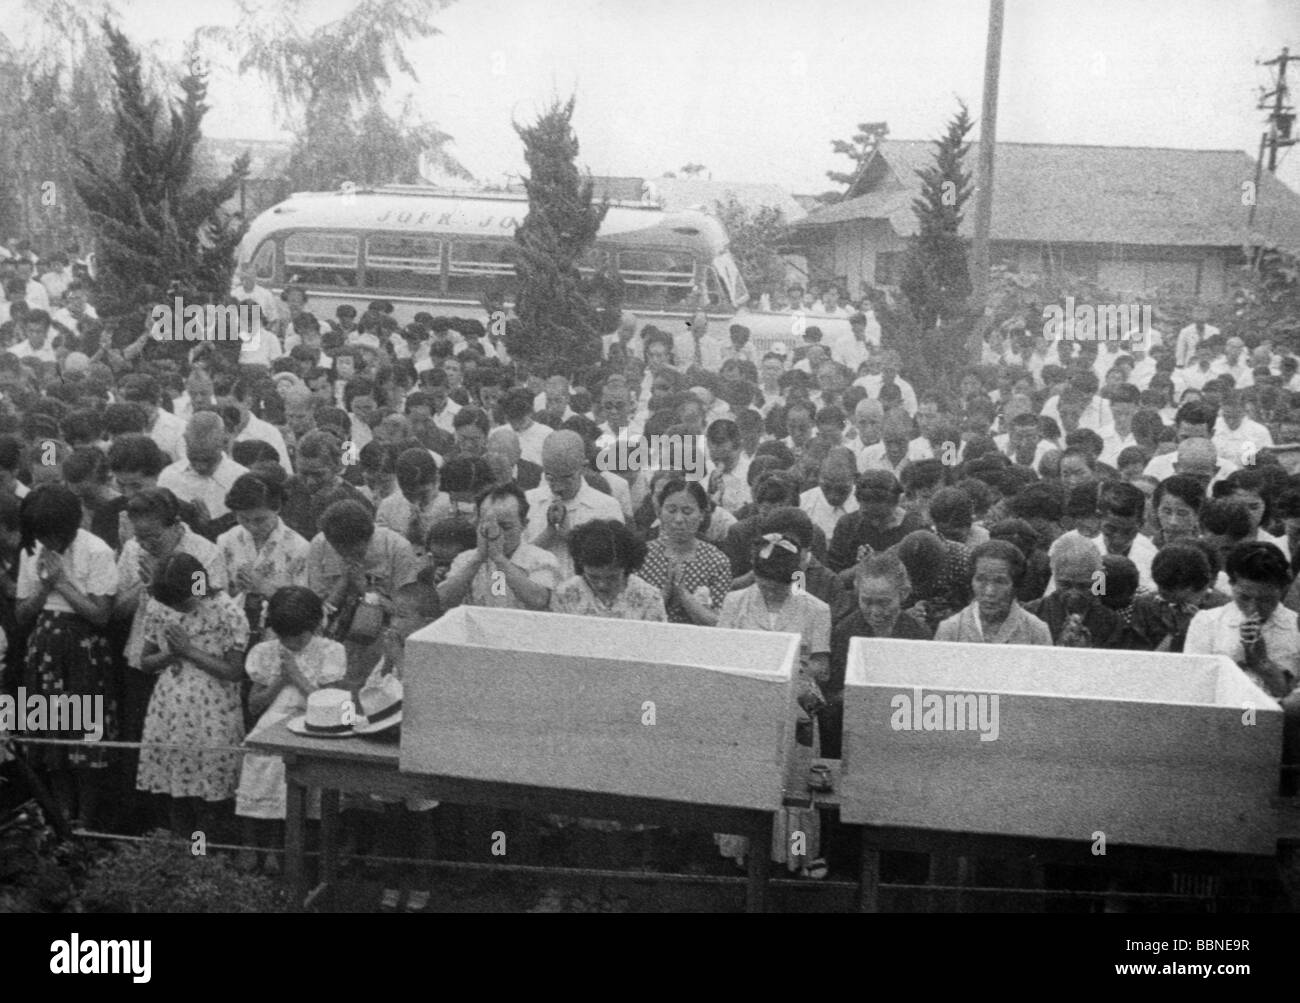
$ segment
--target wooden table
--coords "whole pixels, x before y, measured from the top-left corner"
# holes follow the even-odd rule
[[[286,875],[299,907],[306,901],[305,830],[308,791],[313,788],[321,789],[321,885],[327,890],[337,879],[339,802],[341,792],[427,798],[458,805],[490,807],[527,812],[646,823],[744,835],[749,838],[747,906],[748,912],[765,912],[773,826],[773,812],[445,777],[399,773],[399,744],[369,740],[363,738],[319,739],[295,735],[282,722],[246,745],[257,753],[280,756],[285,761],[287,789],[286,842]]]
[[[1275,858],[1124,845],[1110,845],[1105,856],[1093,856],[1086,842],[926,829],[859,825],[862,851],[858,898],[859,911],[876,912],[880,907],[880,864],[882,851],[905,851],[934,854],[937,860],[952,863],[958,858],[981,857],[1034,857],[1042,862],[1077,866],[1153,868],[1168,870],[1211,870],[1261,877],[1273,876]],[[1300,798],[1275,798],[1272,803],[1278,818],[1278,838],[1281,845],[1300,843]],[[815,794],[816,807],[837,810],[840,805],[841,760],[816,760],[830,769],[834,791]],[[931,871],[931,883],[962,883],[951,869],[940,866],[940,872]]]

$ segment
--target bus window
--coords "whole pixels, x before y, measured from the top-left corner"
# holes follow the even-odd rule
[[[512,242],[470,242],[454,241],[450,245],[447,295],[462,299],[479,300],[487,290],[499,296],[513,298],[517,288],[517,279],[512,251],[514,246]]]
[[[367,288],[429,294],[438,294],[440,290],[442,241],[433,238],[395,234],[376,234],[367,237],[364,283]]]
[[[355,235],[319,232],[301,232],[288,235],[283,244],[288,281],[317,286],[351,287],[356,285],[359,254],[359,239]]]
[[[689,253],[657,250],[621,250],[618,255],[618,271],[624,285],[627,304],[660,307],[678,307],[687,300],[694,288],[694,259]]]
[[[257,278],[268,284],[275,280],[275,242],[269,239],[262,243],[253,259],[254,272]]]

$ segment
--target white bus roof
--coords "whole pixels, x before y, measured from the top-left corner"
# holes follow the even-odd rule
[[[275,233],[297,230],[334,230],[346,232],[397,232],[455,236],[509,238],[528,213],[527,199],[505,193],[422,193],[417,189],[390,189],[296,194],[256,217],[241,243],[240,261],[248,261],[261,242]],[[720,221],[702,211],[690,210],[667,212],[657,207],[612,203],[601,226],[599,239],[621,244],[690,246],[710,260],[725,249],[729,240]]]

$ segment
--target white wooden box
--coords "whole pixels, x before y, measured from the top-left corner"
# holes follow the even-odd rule
[[[781,806],[786,767],[794,741],[794,683],[799,647],[798,635],[720,629],[461,606],[409,637],[406,648],[400,766],[403,771],[723,806],[775,810]]]
[[[1282,741],[1282,709],[1226,657],[859,638],[852,641],[846,674],[841,818],[851,823],[1092,841],[1100,831],[1108,843],[1270,855],[1275,852],[1276,824],[1270,800],[1277,792]],[[930,694],[943,698],[942,729],[934,707]],[[997,739],[980,738],[993,732],[995,696]]]

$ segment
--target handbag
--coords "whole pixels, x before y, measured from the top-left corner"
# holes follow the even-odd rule
[[[360,602],[356,606],[346,634],[346,641],[367,645],[372,643],[380,637],[384,629],[386,617],[384,607],[373,603]]]

